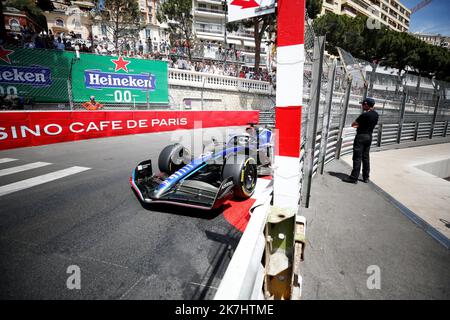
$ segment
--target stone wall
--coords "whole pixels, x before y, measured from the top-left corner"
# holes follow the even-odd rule
[[[223,90],[204,88],[170,85],[169,88],[169,95],[170,105],[172,109],[187,110],[255,110],[269,110],[275,106],[275,90],[272,95],[247,92],[235,92]]]

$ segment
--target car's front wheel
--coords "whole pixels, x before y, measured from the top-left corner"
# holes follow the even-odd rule
[[[228,179],[226,178],[232,177],[234,185],[234,194],[237,198],[246,199],[251,197],[254,193],[257,181],[257,165],[256,161],[253,157],[243,156],[234,156],[227,159],[223,169],[222,175],[223,179]]]
[[[166,146],[161,152],[158,159],[158,166],[160,171],[166,173],[170,175],[177,171],[190,162],[191,157],[189,151],[182,145],[177,143],[170,145]]]

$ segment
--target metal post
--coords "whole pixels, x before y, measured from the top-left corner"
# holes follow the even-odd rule
[[[377,147],[381,147],[382,141],[382,137],[383,125],[381,122],[378,126],[377,139]]]
[[[224,16],[224,45],[224,49],[227,49],[227,33],[226,29],[227,17],[227,1],[223,1],[222,4],[223,4]]]
[[[73,110],[74,107],[73,102],[73,98],[71,84],[71,80],[68,79],[67,82],[68,93],[69,101],[70,110]]]
[[[146,107],[148,111],[150,108],[150,86],[151,74],[149,73],[148,83],[146,95]]]
[[[403,91],[403,95],[400,110],[399,127],[398,126],[397,143],[399,144],[401,142],[402,130],[404,119],[405,111],[406,107],[407,93]]]
[[[435,126],[436,121],[438,112],[440,105],[440,99],[441,97],[439,93],[438,93],[435,107],[433,115],[433,117],[430,132],[429,139],[432,139],[433,137]]]
[[[204,89],[206,78],[204,75],[202,78],[202,82],[201,97],[201,111],[203,111],[204,103]]]
[[[362,100],[366,99],[368,94],[368,88],[367,81],[365,81],[364,84],[364,89],[362,97],[363,98]],[[361,112],[364,112],[364,110],[361,104]]]
[[[352,82],[352,78],[350,76],[347,80],[347,85],[345,93],[344,105],[344,109],[341,117],[338,135],[337,139],[336,152],[335,158],[339,160],[341,151],[343,139],[343,131],[345,126],[346,120],[349,104],[351,89]]]
[[[443,135],[443,137],[446,137],[447,136],[447,132],[449,123],[449,121],[448,119],[445,123]]]
[[[416,121],[415,124],[414,134],[413,141],[417,141],[418,136],[419,122]]]
[[[316,139],[318,118],[320,102],[320,93],[324,53],[325,36],[314,38],[313,68],[310,106],[308,112],[308,122],[306,136],[304,170],[304,178],[302,182],[301,203],[305,208],[309,208],[309,200],[311,188],[311,183],[313,172],[314,158]]]
[[[336,60],[334,60],[332,66],[329,71],[328,80],[328,84],[327,95],[326,99],[327,107],[323,114],[322,135],[320,150],[319,157],[320,157],[319,164],[320,168],[319,169],[320,174],[323,174],[326,156],[327,141],[328,139],[330,123],[330,119],[332,104],[334,88],[334,84],[336,72]]]
[[[370,65],[372,69],[371,71],[369,83],[369,89],[368,91],[371,96],[373,96],[373,90],[374,82],[376,74],[376,70],[378,66],[378,64],[376,63],[371,63]]]

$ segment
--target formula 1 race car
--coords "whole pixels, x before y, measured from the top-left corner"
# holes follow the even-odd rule
[[[208,210],[218,208],[227,200],[233,197],[243,199],[251,197],[254,192],[258,175],[266,175],[271,174],[273,159],[273,132],[266,128],[261,128],[251,124],[246,130],[246,134],[233,135],[227,143],[218,143],[215,139],[208,145],[203,148],[203,152],[197,159],[191,156],[189,150],[179,143],[172,144],[165,147],[161,152],[158,159],[159,174],[153,174],[152,161],[148,160],[139,163],[132,174],[130,179],[131,185],[143,203],[165,203]]]

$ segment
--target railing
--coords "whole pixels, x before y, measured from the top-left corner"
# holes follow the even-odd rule
[[[379,124],[374,130],[372,141],[372,146],[377,147],[393,144],[398,144],[415,141],[440,137],[447,137],[450,133],[449,120],[444,121],[437,121],[433,127],[432,122],[412,122],[404,123],[401,127],[398,123],[394,124]],[[352,152],[353,140],[357,131],[351,127],[344,129],[343,141],[340,155],[348,154]],[[330,133],[329,139],[333,139],[336,137]]]
[[[273,188],[271,183],[258,198],[250,210],[251,218],[230,262],[228,266],[225,274],[214,298],[216,300],[260,300],[264,299],[263,290],[262,291],[265,271],[262,261],[266,240],[264,233],[265,226],[267,221],[270,205],[271,195]]]
[[[170,85],[188,86],[202,88],[231,91],[257,93],[269,95],[274,94],[273,86],[269,82],[232,77],[198,72],[179,69],[169,69],[168,77]]]
[[[207,8],[200,7],[196,7],[195,10],[196,11],[205,12],[209,13],[222,14],[222,15],[226,13],[223,10]]]

